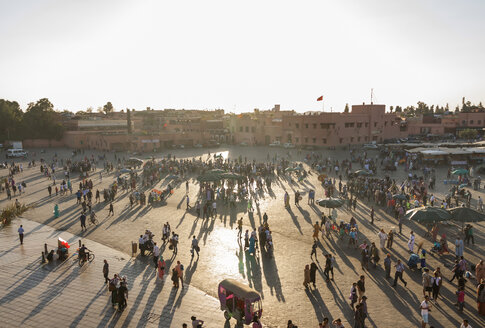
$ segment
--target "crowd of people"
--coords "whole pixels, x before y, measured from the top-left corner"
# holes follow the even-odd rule
[[[118,194],[118,188],[129,193],[130,207],[151,205],[162,195],[152,190],[146,195],[142,189],[151,188],[170,175],[179,176],[174,182],[186,181],[186,210],[195,210],[196,218],[208,219],[217,217],[219,204],[232,205],[236,202],[246,203],[248,212],[254,211],[258,196],[271,189],[271,184],[277,179],[282,178],[292,182],[291,175],[296,174],[304,179],[312,171],[325,176],[321,179],[324,196],[329,197],[337,196],[347,201],[347,207],[350,212],[356,211],[358,201],[364,202],[372,208],[369,214],[369,222],[376,226],[374,207],[383,209],[395,219],[400,231],[380,229],[376,235],[363,240],[360,236],[360,224],[354,215],[346,223],[343,219],[338,222],[335,212],[328,216],[322,213],[321,221],[313,224],[313,243],[310,255],[311,263],[305,265],[303,275],[303,286],[309,290],[317,288],[316,273],[320,268],[317,250],[324,247],[320,240],[339,240],[349,248],[357,250],[356,257],[360,257],[361,271],[378,272],[376,268],[382,265],[385,276],[397,290],[399,281],[406,287],[405,273],[411,266],[398,259],[393,262],[391,252],[396,234],[402,234],[402,220],[407,210],[424,205],[447,207],[454,206],[451,201],[460,188],[452,188],[450,197],[439,200],[430,191],[434,189],[436,174],[434,169],[422,166],[422,174],[410,172],[423,164],[406,160],[405,165],[409,173],[406,179],[399,181],[386,175],[376,176],[377,171],[387,171],[389,165],[398,166],[400,159],[398,155],[389,154],[381,160],[353,151],[348,159],[338,161],[313,153],[305,157],[310,170],[306,171],[302,165],[291,162],[289,157],[268,157],[267,161],[259,162],[245,158],[225,159],[214,154],[206,160],[198,159],[178,159],[170,155],[160,161],[150,160],[145,163],[141,175],[132,170],[125,178],[118,172],[109,188],[94,191],[94,184],[91,177],[99,160],[103,160],[106,173],[123,164],[124,158],[115,158],[115,164],[102,157],[86,156],[79,161],[55,159],[49,164],[41,159],[40,172],[53,183],[48,186],[49,196],[71,194],[73,190],[70,173],[79,171],[81,180],[76,194],[77,204],[81,206],[81,226],[84,231],[87,216],[94,220],[93,200],[100,202],[100,194],[109,205],[109,214],[114,215],[113,202]],[[163,280],[168,270],[174,288],[184,287],[184,267],[179,260],[171,270],[167,263],[172,263],[177,253],[179,238],[168,222],[162,228],[162,246],[158,246],[149,229],[139,238],[138,245],[142,256],[149,255],[152,259],[159,278]],[[482,261],[471,268],[463,254],[465,244],[474,243],[473,226],[468,225],[464,231],[464,239],[456,238],[455,249],[456,262],[450,272],[450,283],[457,279],[456,306],[462,312],[465,301],[465,284],[470,280],[476,282],[478,311],[483,315],[485,299],[485,266]],[[423,328],[429,324],[429,312],[432,306],[436,306],[445,277],[438,266],[431,272],[426,262],[426,251],[419,242],[415,251],[416,237],[411,231],[407,244],[410,253],[419,259],[424,299],[420,304]],[[268,222],[268,215],[264,212],[262,224],[257,228],[243,230],[243,218],[237,221],[238,239],[244,240],[244,249],[248,255],[257,256],[258,252],[273,256],[273,238]],[[350,287],[349,302],[354,314],[354,327],[365,327],[368,316],[368,293],[366,293],[365,276],[361,275]],[[105,259],[103,273],[111,295],[112,304],[121,311],[127,306],[128,290],[127,279],[116,274],[109,280],[109,266]],[[239,175],[239,179],[229,179],[201,182],[195,203],[190,202],[188,177],[195,175],[202,175],[212,170],[222,170]],[[3,183],[8,193],[21,194],[27,185],[15,181],[14,175],[24,169],[21,164],[11,166],[10,175]],[[331,284],[334,279],[335,254],[324,251],[323,275],[325,282]],[[449,251],[445,234],[440,234],[438,225],[434,225],[430,232],[431,240],[440,254]],[[331,321],[326,317],[318,327],[344,327],[341,319]],[[199,257],[200,247],[197,239],[194,235],[191,241],[191,255]],[[56,184],[56,172],[59,162],[64,171],[64,178]],[[171,261],[164,261],[163,252],[165,245],[173,251]],[[308,204],[312,206],[315,202],[315,189],[308,192]],[[300,206],[301,193],[297,189],[293,195],[295,206]],[[290,208],[290,194],[285,191],[284,198],[285,207]],[[369,174],[361,175],[353,171],[358,165]],[[470,192],[463,204],[470,206],[472,197]],[[170,195],[174,187],[169,183],[166,192]],[[296,327],[290,319],[287,327]],[[53,211],[59,217],[59,207]],[[394,269],[394,280],[391,274]]]

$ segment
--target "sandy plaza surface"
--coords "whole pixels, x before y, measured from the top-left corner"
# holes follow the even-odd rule
[[[25,192],[9,201],[5,192],[0,193],[0,207],[17,200],[35,206],[21,217],[32,230],[39,224],[50,232],[36,239],[26,231],[25,245],[20,246],[14,237],[19,223],[16,219],[0,234],[3,239],[0,260],[4,291],[0,291],[0,319],[9,319],[7,326],[20,326],[22,320],[33,326],[32,318],[48,311],[48,307],[33,311],[40,302],[50,303],[56,294],[33,294],[28,298],[29,290],[17,290],[20,298],[25,298],[18,323],[5,314],[12,310],[11,302],[17,297],[12,286],[34,278],[44,243],[55,244],[58,235],[65,233],[75,242],[79,237],[85,243],[98,245],[95,260],[96,270],[76,271],[76,275],[89,277],[84,281],[72,280],[80,288],[86,285],[72,318],[66,325],[77,326],[157,326],[177,327],[180,322],[189,322],[192,314],[205,321],[207,327],[218,327],[227,324],[217,306],[217,286],[224,278],[233,278],[245,283],[260,293],[263,301],[262,323],[268,327],[285,327],[290,318],[299,327],[315,327],[327,316],[331,321],[341,317],[345,327],[353,327],[354,320],[349,298],[350,288],[360,275],[365,275],[368,313],[367,327],[418,327],[422,323],[419,307],[423,299],[421,271],[405,269],[406,288],[400,281],[396,288],[392,288],[392,279],[385,279],[383,260],[388,252],[394,264],[399,258],[405,264],[409,258],[407,243],[411,231],[415,232],[417,245],[421,243],[423,249],[430,250],[433,242],[425,236],[426,226],[407,220],[403,223],[402,234],[398,233],[397,222],[391,214],[371,200],[357,199],[356,210],[349,209],[347,204],[337,210],[337,222],[347,222],[354,216],[359,228],[358,240],[379,243],[378,231],[396,231],[393,248],[380,250],[381,259],[376,268],[362,269],[359,250],[348,247],[348,236],[340,240],[335,232],[326,237],[319,236],[317,252],[318,266],[316,288],[302,286],[304,267],[312,262],[313,226],[329,209],[307,203],[309,190],[315,190],[317,198],[326,198],[317,172],[308,166],[305,156],[316,152],[327,158],[342,160],[351,158],[348,150],[303,150],[261,147],[222,146],[218,148],[180,149],[147,154],[106,153],[106,160],[115,162],[114,156],[121,158],[137,157],[145,160],[166,158],[169,153],[179,159],[212,159],[215,153],[229,159],[240,158],[245,161],[267,162],[275,156],[299,163],[311,173],[302,181],[282,176],[275,178],[271,189],[254,195],[254,212],[248,212],[247,202],[238,202],[234,208],[218,200],[216,216],[210,219],[198,219],[193,207],[199,196],[199,184],[194,173],[177,182],[170,182],[175,191],[164,204],[155,206],[129,205],[129,191],[119,190],[114,201],[114,216],[108,216],[108,203],[102,201],[92,205],[100,223],[82,232],[79,220],[81,206],[76,203],[75,193],[80,182],[78,174],[71,173],[74,194],[48,196],[47,186],[54,182],[41,175],[38,163],[41,157],[51,164],[53,158],[79,160],[86,156],[102,156],[104,152],[87,150],[73,157],[71,149],[29,149],[29,158],[15,162],[22,163],[23,171],[14,176],[16,182],[25,181]],[[477,312],[475,280],[467,281],[464,312],[455,307],[457,284],[449,282],[454,259],[454,241],[461,229],[461,224],[440,223],[440,234],[446,233],[451,254],[439,255],[428,251],[427,264],[432,271],[440,266],[443,277],[440,300],[431,307],[430,322],[434,327],[459,327],[463,319],[468,319],[472,327],[485,327],[485,320]],[[164,307],[179,296],[172,294],[170,280],[160,287],[154,274],[145,273],[146,267],[153,266],[151,259],[131,256],[131,246],[147,228],[153,232],[157,243],[161,243],[162,227],[166,222],[180,235],[180,241],[176,258],[168,248],[163,248],[164,258],[182,262],[187,270],[186,288],[193,288],[182,304],[164,311]],[[130,272],[129,287],[133,292],[128,301],[128,308],[121,314],[106,316],[107,311],[112,311],[108,294],[97,292],[103,285],[101,269],[104,257],[114,260],[120,257],[119,270],[128,262],[137,267]],[[237,235],[237,219],[243,218],[243,230],[251,231],[261,225],[264,212],[267,216],[274,243],[274,257],[265,256],[259,250],[255,256],[247,254]],[[474,223],[474,244],[465,245],[464,255],[471,267],[484,258],[484,222]],[[103,171],[103,161],[99,160],[95,172],[89,172],[94,185],[93,191],[108,188],[115,180],[115,174]],[[436,167],[436,187],[428,192],[435,195],[440,203],[451,187],[443,183],[449,166]],[[396,171],[384,172],[378,165],[377,178],[387,175],[399,184],[409,175],[401,164]],[[327,252],[334,257],[334,280],[326,283],[323,272]],[[201,251],[197,260],[191,258],[190,248],[192,236],[198,238]],[[78,315],[90,300],[94,302],[86,325]],[[164,178],[151,187],[136,186],[146,193],[153,188],[164,189],[171,180]],[[471,207],[477,207],[477,196],[485,197],[483,190],[468,189],[472,194]],[[207,298],[208,310],[189,301],[191,296],[195,300]],[[22,261],[22,248],[29,249],[31,262]],[[294,204],[294,191],[299,191],[302,196],[299,207]],[[290,197],[290,208],[285,208],[283,198],[286,191]],[[56,171],[57,184],[64,178],[63,169]],[[368,149],[367,156],[375,159],[380,152]],[[53,217],[54,204],[59,205],[60,217]],[[371,206],[376,214],[374,225],[370,224]],[[28,169],[28,161],[36,159],[37,166]],[[338,182],[338,177],[333,171],[326,174]],[[13,254],[18,257],[15,261],[4,260]],[[33,274],[16,278],[17,272]],[[69,275],[75,268],[66,268],[64,274]],[[150,303],[160,305],[144,311]],[[1,169],[0,176],[7,176],[7,169]],[[193,208],[186,209],[186,196]],[[57,273],[48,271],[44,280]],[[68,287],[61,292],[68,295],[72,292]],[[354,170],[360,169],[359,163],[352,163]],[[185,185],[186,179],[190,182],[187,194]],[[411,171],[420,177],[422,171]],[[169,325],[162,324],[169,318]],[[343,185],[349,182],[343,177]],[[394,267],[390,273],[394,279]],[[33,246],[32,239],[39,245]]]

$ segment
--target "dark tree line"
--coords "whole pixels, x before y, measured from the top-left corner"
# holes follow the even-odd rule
[[[64,128],[61,122],[62,117],[59,112],[54,111],[53,105],[47,98],[43,98],[34,103],[29,103],[24,113],[17,102],[0,99],[0,140],[17,140],[41,138],[44,139],[54,139],[58,140],[62,138],[64,132]]]
[[[391,112],[395,111],[405,117],[413,117],[422,115],[441,114],[449,113],[454,112],[454,113],[465,112],[485,112],[485,109],[481,102],[477,105],[473,104],[469,101],[465,101],[465,99],[463,96],[462,102],[462,106],[456,106],[452,111],[447,103],[445,106],[433,105],[429,105],[421,101],[417,103],[417,106],[409,106],[405,107],[397,106],[390,106],[390,110]]]

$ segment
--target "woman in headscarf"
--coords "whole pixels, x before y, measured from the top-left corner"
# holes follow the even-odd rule
[[[482,279],[485,279],[485,265],[483,261],[482,259],[476,266],[475,270],[477,282],[481,282]]]
[[[314,289],[316,286],[316,273],[317,269],[318,269],[316,264],[314,263],[316,262],[312,262],[310,266],[310,281],[313,285]]]

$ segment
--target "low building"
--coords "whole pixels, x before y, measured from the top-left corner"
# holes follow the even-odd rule
[[[287,115],[283,116],[282,128],[284,132],[283,141],[300,146],[329,147],[352,145],[368,143],[373,141],[379,143],[386,139],[395,138],[406,134],[406,130],[401,128],[401,118],[394,113],[385,113],[385,105],[370,104],[368,105],[353,105],[350,113],[310,112],[302,114]]]

